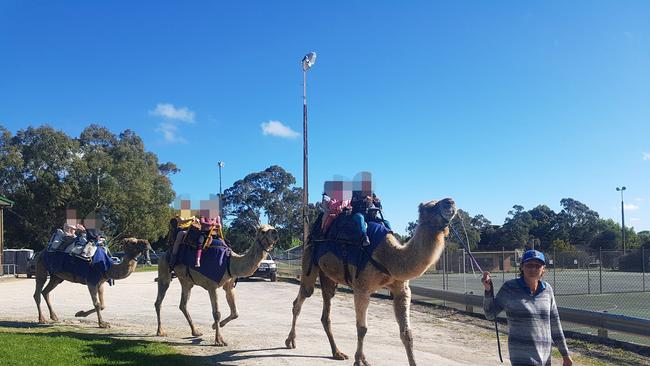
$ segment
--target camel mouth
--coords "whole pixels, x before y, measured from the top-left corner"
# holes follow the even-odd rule
[[[457,209],[454,201],[450,198],[443,199],[445,200],[440,201],[440,215],[448,224],[454,218],[457,212]]]

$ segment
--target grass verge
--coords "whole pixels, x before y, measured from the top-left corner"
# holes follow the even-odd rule
[[[171,365],[191,366],[205,364],[206,360],[202,357],[182,355],[168,345],[164,343],[139,339],[128,339],[120,338],[106,334],[94,334],[85,332],[80,328],[62,326],[28,327],[21,323],[14,327],[0,326],[0,363],[9,365],[73,365],[77,366],[92,365]]]

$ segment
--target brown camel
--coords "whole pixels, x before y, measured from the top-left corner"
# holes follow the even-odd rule
[[[137,258],[146,251],[152,249],[147,241],[134,238],[128,238],[123,240],[124,250],[125,254],[123,260],[120,264],[114,265],[102,276],[97,284],[93,284],[87,283],[85,279],[77,277],[73,274],[65,272],[58,272],[50,275],[50,279],[45,288],[43,288],[47,280],[48,270],[43,257],[45,251],[41,252],[37,259],[35,275],[35,283],[36,281],[34,296],[38,311],[39,323],[46,323],[40,304],[42,294],[49,310],[51,321],[58,321],[58,318],[54,311],[48,295],[53,289],[64,281],[68,281],[76,283],[85,284],[88,288],[93,304],[94,308],[87,311],[79,311],[74,315],[78,317],[85,317],[96,312],[98,317],[98,323],[100,328],[110,328],[109,324],[102,319],[101,312],[105,308],[104,297],[104,283],[109,279],[119,280],[128,277],[135,269],[137,265]]]
[[[409,314],[411,296],[409,280],[420,276],[431,266],[437,262],[444,248],[445,238],[449,234],[448,224],[457,211],[453,199],[447,198],[438,202],[432,201],[420,205],[418,223],[413,236],[406,244],[401,244],[390,232],[372,254],[372,258],[387,270],[388,274],[369,263],[357,277],[355,265],[350,265],[350,273],[354,274],[349,285],[354,290],[354,303],[356,315],[357,345],[354,366],[369,366],[363,351],[364,337],[367,331],[367,312],[370,294],[383,287],[389,289],[393,297],[394,312],[399,326],[401,339],[406,349],[409,365],[416,365],[413,354],[413,337],[410,329]],[[320,279],[323,301],[323,307],[321,321],[330,344],[334,359],[343,360],[349,358],[337,348],[332,334],[330,316],[331,300],[339,283],[345,283],[344,265],[334,254],[328,253],[320,258],[317,265],[313,264],[308,274],[312,256],[314,243],[309,242],[304,249],[300,290],[293,304],[293,318],[291,330],[285,343],[288,348],[295,348],[296,322],[305,299],[313,294],[317,277]]]
[[[279,239],[277,230],[271,226],[264,224],[257,231],[255,242],[242,256],[233,252],[230,259],[230,267],[218,283],[195,270],[180,263],[175,265],[174,269],[182,287],[181,299],[179,307],[190,325],[192,334],[195,337],[203,335],[195,326],[187,310],[187,306],[192,287],[197,285],[207,290],[210,297],[214,322],[212,326],[215,331],[215,345],[220,346],[228,345],[222,338],[219,328],[238,317],[235,301],[234,287],[237,277],[247,277],[253,274],[261,262]],[[172,279],[169,269],[169,264],[166,255],[159,260],[158,275],[158,293],[155,306],[158,322],[157,336],[166,336],[162,328],[160,312],[162,303]],[[223,287],[230,310],[230,315],[222,320],[218,307],[217,296],[217,291],[219,287]]]

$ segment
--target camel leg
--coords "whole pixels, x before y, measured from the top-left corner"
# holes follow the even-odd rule
[[[98,294],[100,305],[100,309],[103,310],[105,309],[104,294],[104,287],[103,283],[99,286],[98,290]],[[75,317],[86,317],[96,311],[95,308],[92,308],[87,311],[82,311],[84,310],[78,311],[75,315]]]
[[[400,331],[400,337],[405,347],[409,363],[410,366],[414,366],[416,365],[413,353],[413,338],[410,326],[409,313],[411,298],[411,291],[408,282],[395,283],[390,289],[393,296],[393,305],[396,319],[398,323]]]
[[[323,299],[323,307],[322,311],[321,322],[328,338],[331,348],[333,359],[342,360],[348,359],[348,356],[339,350],[335,343],[331,328],[331,321],[330,317],[331,307],[331,300],[335,295],[338,284],[329,278],[321,271],[319,275],[320,277],[321,290]]]
[[[37,308],[38,312],[38,322],[42,324],[47,323],[41,309],[41,294],[45,285],[47,281],[47,271],[42,269],[38,263],[37,267],[35,279],[35,291],[33,297],[36,303]]]
[[[46,286],[42,292],[43,299],[44,298],[50,314],[50,319],[55,322],[59,320],[53,309],[50,299],[49,294],[54,288],[63,282],[63,280],[55,276],[51,276],[49,281]]]
[[[215,331],[215,346],[227,346],[227,343],[223,339],[220,333],[220,321],[221,315],[219,311],[217,299],[217,288],[212,288],[214,289],[208,290],[212,307],[212,312],[214,321],[213,328]]]
[[[155,302],[155,307],[157,318],[157,336],[166,336],[166,332],[163,330],[161,320],[161,306],[167,291],[170,285],[171,281],[171,275],[169,271],[169,265],[165,257],[159,259],[158,274],[158,287],[157,298]]]
[[[318,266],[313,265],[308,277],[307,273],[311,259],[311,255],[312,249],[311,245],[307,245],[304,251],[302,263],[302,268],[301,283],[299,293],[294,301],[292,310],[293,316],[291,330],[285,342],[286,348],[296,348],[295,342],[296,334],[296,322],[301,310],[302,305],[306,299],[312,295],[314,291],[315,285],[319,270]]]
[[[192,336],[197,337],[201,336],[202,334],[195,326],[187,309],[187,304],[189,300],[193,284],[181,281],[182,290],[180,303],[179,308],[183,313],[191,328]]]
[[[223,287],[225,292],[226,298],[230,311],[230,313],[228,317],[222,320],[219,324],[220,327],[224,327],[228,323],[233,320],[238,318],[238,313],[235,301],[234,284],[234,280],[226,283]]]
[[[98,324],[100,328],[110,328],[109,323],[105,322],[102,317],[101,312],[102,306],[98,294],[100,290],[101,284],[96,285],[92,285],[88,284],[87,286],[98,318]]]
[[[356,317],[357,335],[358,339],[357,344],[357,349],[355,355],[355,359],[354,366],[371,366],[366,360],[363,351],[363,344],[365,336],[367,332],[367,310],[369,303],[369,293],[355,291],[354,296],[354,301]]]

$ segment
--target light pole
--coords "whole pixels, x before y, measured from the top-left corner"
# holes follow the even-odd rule
[[[224,162],[223,161],[219,161],[218,163],[219,173],[219,202],[218,200],[219,208],[219,215],[221,218],[222,214],[222,178],[221,180],[222,175],[221,171],[224,166]]]
[[[621,210],[622,222],[621,226],[623,251],[625,255],[626,249],[625,233],[624,214],[624,208],[623,191],[627,188],[624,186],[620,187],[617,187],[616,190],[621,192]]]
[[[306,244],[309,230],[308,215],[308,141],[307,108],[306,85],[307,71],[315,64],[316,58],[316,52],[311,52],[304,56],[301,62],[303,73],[303,246]]]

